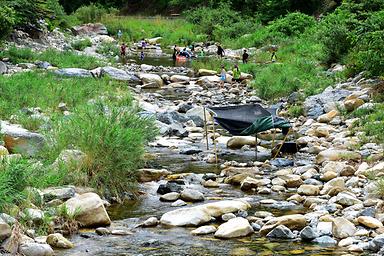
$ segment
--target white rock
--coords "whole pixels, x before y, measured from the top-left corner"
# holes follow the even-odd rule
[[[254,232],[253,229],[249,223],[248,220],[241,217],[237,217],[237,218],[230,219],[229,221],[219,226],[218,229],[215,234],[215,237],[224,238],[228,238],[241,237],[246,236]]]

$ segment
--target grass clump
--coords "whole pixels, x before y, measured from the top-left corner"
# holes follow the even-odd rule
[[[82,51],[86,48],[92,46],[92,43],[90,39],[88,38],[83,39],[77,40],[71,43],[71,45],[75,50]]]
[[[66,182],[78,185],[91,185],[102,191],[106,191],[117,195],[122,192],[127,191],[133,188],[136,180],[135,171],[141,166],[145,143],[154,137],[156,130],[151,120],[139,117],[132,108],[124,108],[114,105],[97,102],[90,105],[84,106],[80,108],[68,118],[62,119],[55,124],[51,136],[51,140],[55,142],[52,147],[48,151],[56,157],[62,150],[70,148],[77,149],[85,153],[86,157],[81,167],[75,172],[67,173]]]
[[[97,50],[96,48],[96,52],[105,56],[111,57],[118,56],[119,54],[119,46],[112,42],[101,42],[103,43],[99,44]]]

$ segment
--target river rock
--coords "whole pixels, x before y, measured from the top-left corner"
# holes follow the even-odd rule
[[[303,229],[306,225],[307,221],[304,215],[298,214],[295,214],[291,215],[287,215],[274,218],[265,223],[265,225],[261,228],[260,233],[260,234],[265,235],[268,233],[277,226],[282,225],[286,226],[290,229],[299,230]]]
[[[288,175],[282,176],[281,178],[286,181],[286,186],[289,188],[295,188],[300,186],[304,183],[303,182],[300,175],[290,174]]]
[[[340,204],[344,206],[351,206],[357,204],[361,204],[362,202],[358,199],[356,198],[355,194],[348,192],[340,192],[336,197],[336,198],[335,202]]]
[[[316,163],[319,164],[323,163],[325,161],[334,161],[347,160],[358,161],[361,159],[361,155],[357,152],[349,151],[348,150],[336,149],[331,148],[320,152],[317,156],[316,159]]]
[[[204,125],[204,108],[199,106],[191,109],[186,112],[185,116],[190,119],[199,127],[203,127]],[[207,112],[206,115],[207,120],[209,120],[211,119],[209,114]]]
[[[235,136],[233,137],[227,141],[227,148],[234,149],[239,149],[243,147],[244,145],[255,146],[256,144],[255,137],[249,136]]]
[[[223,221],[227,221],[231,219],[236,218],[236,215],[232,213],[225,213],[227,214],[223,214],[221,217],[221,218]]]
[[[332,232],[334,236],[335,237],[341,239],[353,236],[356,231],[356,229],[355,225],[346,219],[342,217],[338,217],[333,220],[332,228]]]
[[[26,156],[33,156],[37,154],[45,145],[46,140],[44,136],[40,134],[29,131],[17,125],[11,124],[4,121],[0,121],[0,135],[2,133],[5,146],[11,153],[19,153]]]
[[[173,207],[179,207],[187,205],[187,203],[180,199],[177,200],[170,205]]]
[[[65,202],[65,206],[66,206],[69,214],[75,215],[75,219],[79,222],[81,226],[86,227],[104,226],[109,225],[111,221],[107,212],[101,199],[97,194],[90,192],[91,193],[86,193],[72,198]]]
[[[345,183],[343,178],[341,177],[337,178],[336,178],[329,181],[324,185],[322,190],[320,192],[321,195],[332,194],[336,194],[340,192],[345,190]]]
[[[283,225],[280,225],[276,227],[266,235],[269,238],[288,239],[292,239],[296,237],[295,236],[290,229]]]
[[[357,222],[367,227],[372,228],[374,229],[383,227],[383,226],[382,222],[375,218],[368,216],[360,216],[357,218]]]
[[[139,182],[145,182],[156,181],[167,175],[171,174],[172,173],[165,169],[157,170],[159,169],[139,169],[138,172],[138,178]]]
[[[346,110],[350,112],[356,109],[365,103],[364,102],[362,99],[358,98],[353,98],[355,99],[349,99],[345,101],[344,102],[344,106]]]
[[[150,227],[157,226],[159,222],[159,220],[155,217],[151,217],[149,218],[142,223],[141,226],[146,227]]]
[[[6,239],[11,236],[11,229],[9,225],[2,219],[0,219],[0,242]]]
[[[174,75],[170,77],[170,81],[174,83],[189,83],[190,81],[190,77],[181,75]]]
[[[71,242],[62,235],[63,234],[58,233],[54,233],[47,236],[46,241],[49,245],[55,248],[69,249],[74,247],[73,243]]]
[[[208,226],[202,226],[198,228],[191,231],[191,234],[194,235],[204,235],[214,233],[218,230],[217,229],[216,227],[211,225],[206,225]]]
[[[314,185],[302,185],[298,188],[297,192],[302,195],[313,196],[319,195],[320,191],[319,187]]]
[[[102,73],[108,75],[110,78],[121,81],[130,81],[137,82],[139,81],[137,77],[131,74],[129,74],[125,71],[120,69],[109,66],[101,68]]]
[[[329,112],[318,117],[317,121],[321,123],[328,123],[339,114],[337,110],[333,110]]]
[[[48,202],[52,200],[58,199],[62,200],[66,200],[75,196],[75,189],[72,187],[51,187],[53,188],[48,188],[41,191],[41,193],[45,202]]]
[[[142,81],[144,85],[147,84],[153,84],[156,86],[154,87],[161,88],[164,84],[164,83],[160,76],[156,74],[141,73],[140,72],[139,77]]]
[[[54,252],[50,246],[51,245],[31,242],[32,243],[25,243],[20,245],[19,248],[19,252],[21,255],[28,256],[53,256],[54,254]]]
[[[5,146],[0,145],[0,157],[4,156],[9,155],[9,153],[7,149],[8,148],[3,147]]]
[[[106,27],[103,24],[99,23],[89,23],[87,24],[80,25],[72,28],[72,32],[76,35],[86,35],[90,36],[99,35],[108,35],[108,31]]]
[[[168,181],[168,182],[164,184],[160,184],[157,190],[157,193],[162,195],[173,192],[180,192],[184,189],[180,185],[174,182]]]
[[[230,238],[241,237],[246,236],[254,232],[252,227],[249,223],[248,220],[241,217],[237,217],[232,219],[231,219],[227,222],[220,225],[215,233],[214,237],[223,238]]]
[[[250,205],[246,202],[238,200],[222,200],[224,201],[215,202],[193,207],[178,209],[171,211],[166,213],[161,217],[160,222],[165,225],[176,226],[197,226],[211,221],[212,216],[216,218],[221,216],[226,213],[237,212],[240,210],[246,210],[250,208]]]
[[[332,226],[333,226],[332,222],[325,222],[321,221],[317,224],[317,228],[316,228],[320,236],[321,236],[325,235],[330,236],[333,234],[332,231]]]
[[[97,228],[95,230],[96,234],[103,236],[103,235],[107,235],[111,234],[111,231],[109,229],[102,227]]]
[[[0,62],[0,74],[6,74],[8,70],[8,69],[5,63],[1,61]]]
[[[205,69],[199,69],[198,71],[198,75],[201,76],[210,76],[217,75],[217,71]]]
[[[178,198],[179,200],[180,194],[176,192],[171,192],[160,196],[160,200],[163,201],[172,202],[177,200]]]
[[[332,245],[336,245],[337,243],[337,241],[329,236],[320,236],[322,237],[318,237],[312,240],[313,243],[323,244]]]
[[[259,180],[252,178],[248,176],[241,182],[241,190],[246,191],[253,189],[251,188],[256,188],[261,185]]]
[[[91,77],[92,75],[90,71],[85,69],[77,68],[64,68],[56,70],[53,72],[58,75],[70,77]]]
[[[319,235],[318,231],[315,228],[308,226],[301,230],[300,235],[301,239],[305,241],[310,241],[320,236]]]
[[[196,190],[190,189],[185,189],[181,192],[180,197],[181,199],[187,202],[196,202],[203,201],[205,200],[204,195],[200,192]]]

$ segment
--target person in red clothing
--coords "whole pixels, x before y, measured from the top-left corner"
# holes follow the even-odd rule
[[[120,53],[121,57],[125,57],[126,55],[126,51],[127,45],[126,47],[125,43],[123,43],[120,48]]]

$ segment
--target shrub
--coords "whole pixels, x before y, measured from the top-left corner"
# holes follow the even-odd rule
[[[315,25],[315,21],[313,17],[307,15],[302,13],[295,12],[289,14],[283,18],[278,19],[270,23],[269,30],[272,33],[281,33],[285,35],[286,36],[296,36],[302,34],[307,29],[314,26]]]
[[[132,108],[123,108],[112,105],[99,102],[79,108],[73,115],[66,119],[59,120],[57,124],[53,127],[52,140],[54,143],[50,152],[55,152],[56,155],[64,149],[71,148],[79,149],[86,154],[86,158],[85,163],[81,169],[76,172],[70,172],[67,176],[65,181],[80,185],[90,185],[103,191],[108,191],[117,195],[121,192],[128,191],[134,187],[136,179],[136,175],[135,171],[141,166],[145,143],[155,135],[156,131],[151,120],[139,117]]]
[[[304,115],[304,110],[303,106],[299,105],[295,105],[291,106],[288,110],[289,115],[292,117],[296,117],[296,118],[301,116]]]
[[[93,46],[92,45],[92,43],[90,39],[88,38],[84,38],[86,39],[77,40],[71,43],[71,45],[75,50],[82,51],[87,47]]]
[[[100,5],[91,3],[91,4],[87,6],[83,6],[79,8],[74,12],[74,16],[82,23],[91,23],[100,22],[103,16],[107,14],[108,13],[106,8],[105,8]]]
[[[99,44],[96,50],[97,53],[112,57],[115,56],[119,55],[119,49],[118,45],[115,44],[117,43],[109,42],[101,42],[103,43]]]
[[[7,6],[2,6],[0,3],[0,39],[7,37],[12,30],[12,29],[15,24],[15,11],[11,8]]]

